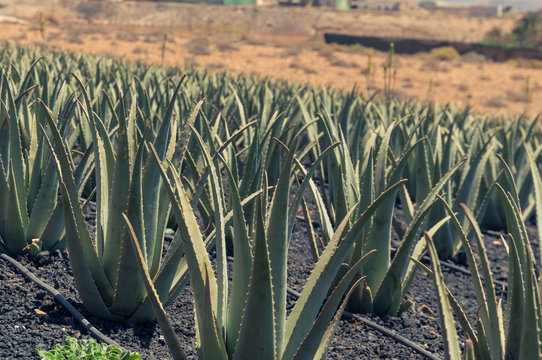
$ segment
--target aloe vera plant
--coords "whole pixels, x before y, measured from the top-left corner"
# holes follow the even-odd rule
[[[423,193],[417,192],[420,198],[416,209],[412,204],[405,185],[395,191],[376,211],[360,235],[348,258],[348,263],[353,264],[370,251],[377,250],[377,254],[362,266],[360,273],[367,277],[363,288],[358,288],[350,299],[348,309],[354,312],[360,312],[396,315],[409,307],[410,302],[403,300],[415,270],[409,256],[419,257],[423,254],[424,244],[418,244],[425,220],[433,207],[437,196],[459,170],[464,162],[464,159],[455,164],[433,184],[429,180]],[[404,169],[411,157],[423,155],[427,141],[423,138],[411,144],[406,141],[398,156],[393,155],[393,146],[394,132],[399,131],[397,122],[393,121],[389,125],[377,128],[378,132],[365,140],[366,147],[363,161],[354,159],[345,143],[333,149],[329,159],[326,163],[330,189],[330,198],[327,206],[318,206],[320,212],[328,211],[329,218],[336,223],[342,220],[346,210],[355,203],[369,204],[386,189],[387,184],[393,184],[402,178]],[[322,120],[327,143],[344,140],[345,136],[340,128],[328,114],[324,113]],[[407,226],[404,230],[397,224],[394,216],[397,197],[401,199]],[[392,230],[397,232],[401,240],[399,248],[392,260],[391,254]],[[418,129],[413,128],[407,138],[412,139]]]
[[[217,257],[217,271],[215,276],[205,245],[208,241],[203,238],[186,192],[179,175],[173,166],[155,157],[162,170],[162,176],[172,200],[172,208],[177,220],[186,255],[195,301],[196,330],[199,358],[204,359],[229,358],[240,359],[257,357],[263,359],[304,359],[323,358],[335,327],[346,302],[341,299],[355,277],[360,267],[375,252],[369,252],[352,266],[334,289],[320,312],[322,303],[354,241],[374,212],[402,183],[394,184],[368,207],[350,227],[349,222],[357,207],[352,208],[334,233],[319,258],[297,302],[290,314],[286,317],[286,271],[287,249],[290,237],[289,224],[290,216],[297,206],[288,206],[294,152],[292,148],[283,164],[280,176],[270,202],[267,197],[265,176],[262,185],[263,192],[259,195],[253,227],[248,224],[244,214],[235,179],[226,167],[233,211],[234,253],[231,290],[229,303],[227,278],[222,271],[225,262],[224,239],[217,231],[214,238]],[[180,345],[175,339],[159,301],[154,301],[155,311],[175,359],[185,358]],[[223,193],[215,171],[210,179],[212,191],[218,194]],[[140,261],[140,270],[147,279],[148,293],[153,294],[152,284],[146,273],[144,261]],[[131,232],[134,248],[140,241],[135,232]],[[299,190],[302,194],[309,181],[306,177]],[[216,166],[207,153],[208,167]],[[130,221],[127,215],[125,219],[130,228]],[[217,221],[225,217],[217,216]],[[335,310],[341,304],[340,311]],[[203,154],[208,151],[203,147]]]
[[[455,227],[460,234],[466,255],[477,300],[480,308],[475,331],[467,319],[460,306],[441,280],[437,285],[439,298],[441,305],[440,311],[446,331],[455,332],[455,326],[452,315],[452,308],[455,313],[459,323],[469,338],[468,345],[465,351],[469,358],[484,359],[542,359],[542,345],[540,334],[542,330],[541,317],[542,305],[534,258],[525,227],[522,220],[515,182],[510,183],[513,192],[506,192],[499,184],[497,187],[506,211],[508,227],[507,245],[509,264],[508,287],[506,306],[503,305],[503,299],[497,299],[482,234],[474,216],[463,203],[461,207],[474,233],[471,241],[467,240],[466,232],[449,205],[441,199]],[[457,334],[446,337],[447,359],[459,358],[456,352],[459,348]],[[433,265],[438,264],[438,257],[431,239],[428,235],[428,244]],[[432,274],[435,279],[442,279],[442,272],[438,266],[434,266]],[[478,250],[479,264],[471,247],[471,243],[475,244]],[[509,173],[509,179],[513,179]]]
[[[169,213],[168,195],[162,189],[160,174],[155,161],[146,155],[144,140],[152,141],[160,159],[171,159],[174,153],[177,136],[177,122],[173,117],[174,96],[168,105],[169,109],[156,133],[147,132],[140,137],[137,132],[135,97],[128,111],[122,99],[112,111],[115,115],[116,126],[115,131],[108,131],[99,117],[94,113],[88,94],[80,82],[84,104],[85,119],[90,125],[96,184],[96,223],[95,232],[91,233],[81,206],[72,172],[74,167],[73,162],[53,120],[52,115],[46,108],[52,138],[45,134],[54,157],[61,181],[61,189],[69,251],[75,280],[84,304],[90,312],[103,318],[139,322],[153,319],[154,315],[148,301],[143,283],[137,272],[137,267],[123,223],[121,214],[125,212],[130,217],[141,243],[147,263],[163,303],[169,303],[179,292],[184,279],[183,272],[178,271],[181,263],[182,251],[178,247],[163,256],[164,233]],[[198,111],[198,105],[187,122],[192,122]]]
[[[66,248],[63,239],[64,224],[61,216],[62,208],[56,204],[59,185],[59,179],[44,138],[39,134],[39,126],[48,126],[37,102],[26,101],[26,97],[37,87],[31,83],[31,76],[37,63],[34,62],[21,82],[18,94],[14,94],[14,87],[11,80],[0,67],[0,98],[4,99],[0,104],[0,139],[2,143],[0,147],[0,251],[16,256],[29,248],[33,256],[42,250],[52,250]],[[61,87],[55,95],[59,101],[53,110],[57,115],[58,124],[64,132],[69,128],[66,119],[74,105],[67,99],[64,109],[59,109],[66,95],[65,87]],[[35,109],[34,116],[27,110]]]
[[[465,348],[462,356],[460,348],[459,338],[452,313],[452,307],[449,300],[456,301],[451,296],[447,288],[444,283],[442,272],[440,265],[440,261],[436,247],[430,235],[426,233],[424,234],[431,259],[433,271],[417,261],[419,267],[425,270],[427,274],[431,275],[434,281],[436,293],[439,299],[439,309],[440,321],[443,335],[444,349],[445,347],[444,358],[447,360],[476,360],[474,346],[470,340],[465,342]],[[447,300],[450,295],[451,299]],[[462,312],[459,313],[464,316]]]

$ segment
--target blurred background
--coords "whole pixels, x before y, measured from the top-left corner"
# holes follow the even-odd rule
[[[386,76],[392,76],[392,90],[397,97],[470,107],[483,113],[517,115],[524,114],[535,115],[542,112],[542,5],[540,1],[528,0],[478,2],[461,0],[438,1],[390,0],[243,0],[174,1],[61,0],[0,0],[0,42],[27,45],[61,51],[101,53],[111,57],[179,67],[194,66],[222,72],[248,73],[290,81],[356,91],[369,96],[383,91]]]

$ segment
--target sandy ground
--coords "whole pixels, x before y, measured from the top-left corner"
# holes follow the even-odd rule
[[[167,32],[164,64],[183,67],[188,64],[206,67],[213,71],[227,71],[235,73],[249,73],[319,86],[326,85],[350,91],[355,85],[359,91],[370,95],[375,92],[383,92],[385,54],[358,47],[343,47],[324,44],[318,37],[306,34],[288,35],[275,32],[247,32],[237,27],[198,25],[173,27],[132,25],[112,25],[93,21],[81,22],[68,22],[57,16],[49,15],[44,39],[39,30],[39,17],[32,15],[26,24],[5,22],[0,24],[0,41],[46,48],[54,50],[83,51],[89,53],[98,53],[156,64],[162,64],[162,46]],[[490,114],[506,114],[515,115],[525,113],[532,115],[542,113],[542,66],[538,63],[528,63],[521,61],[502,63],[488,62],[476,55],[468,55],[452,60],[441,60],[433,54],[420,54],[412,56],[395,55],[393,90],[398,96],[443,104],[470,105],[473,109]]]

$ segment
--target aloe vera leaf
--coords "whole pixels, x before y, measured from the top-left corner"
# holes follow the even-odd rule
[[[282,349],[286,315],[287,261],[287,252],[289,243],[288,222],[290,210],[295,212],[298,209],[289,209],[289,199],[291,179],[291,172],[296,144],[289,151],[288,156],[283,165],[280,176],[271,201],[269,209],[268,220],[266,224],[266,235],[270,266],[273,289],[273,303],[275,320],[277,349]]]
[[[534,264],[534,255],[528,239],[526,228],[521,219],[521,214],[517,204],[519,203],[513,200],[513,193],[507,193],[498,183],[496,186],[502,200],[505,209],[508,232],[512,235],[517,242],[516,244],[519,258],[521,270],[526,269],[526,260],[529,256]]]
[[[136,312],[141,303],[146,298],[145,287],[142,277],[136,276],[138,269],[136,258],[132,255],[134,251],[128,238],[127,229],[123,226],[119,226],[123,231],[119,240],[119,247],[116,254],[118,267],[115,277],[116,292],[114,301],[110,308],[111,312],[118,314],[126,318],[131,322],[152,321],[153,319],[152,313],[149,318],[138,318]],[[126,209],[127,216],[131,219],[131,225],[137,238],[140,242],[139,247],[144,251],[146,246],[144,226],[142,199],[142,168],[144,147],[140,146],[133,165],[133,170],[130,182],[126,187],[128,191],[128,195]],[[127,287],[123,284],[131,284]]]
[[[478,343],[478,351],[482,359],[491,359],[489,346],[483,324],[481,319],[477,318],[476,322],[476,326]]]
[[[112,302],[114,294],[113,287],[109,281],[98,259],[84,215],[80,206],[78,193],[73,176],[66,148],[52,118],[48,115],[47,118],[54,143],[50,140],[45,130],[42,128],[43,134],[52,153],[61,181],[62,200],[64,210],[68,249],[70,253],[70,261],[75,280],[78,285],[79,294],[88,310],[94,314],[107,319],[117,319],[109,311],[105,304]]]
[[[407,183],[399,191],[399,198],[403,209],[403,213],[405,217],[405,222],[410,223],[411,222],[415,212],[414,207],[407,188]],[[412,152],[419,146],[423,146],[424,139],[420,139],[407,150],[405,151],[403,156],[395,166],[395,168],[390,176],[393,179],[398,179],[404,171],[404,169],[407,165],[406,162]],[[399,168],[401,172],[398,172]]]
[[[259,121],[255,120],[251,122],[242,127],[243,128],[238,129],[230,135],[228,132],[227,139],[227,140],[220,144],[219,148],[217,149],[215,154],[212,158],[216,157],[216,154],[220,154],[226,149],[229,147],[233,150],[235,150],[233,146],[235,143],[236,139],[237,139],[246,132],[246,130],[255,125],[259,123]],[[233,174],[237,174],[231,169]]]
[[[461,327],[468,337],[465,342],[471,342],[473,349],[475,355],[477,359],[481,357],[477,334],[474,331],[468,320],[466,315],[457,300],[447,288],[448,299],[453,310],[456,315],[457,320]],[[465,343],[464,355],[467,351]]]
[[[527,257],[526,266],[523,272],[524,273],[525,295],[524,300],[523,323],[521,334],[521,338],[519,360],[538,360],[542,358],[542,345],[539,340],[540,334],[540,308],[541,304],[536,302],[537,295],[535,295],[538,291],[534,266],[529,257]]]
[[[4,89],[5,93],[3,97],[6,102],[5,106],[3,100],[1,103],[7,116],[7,122],[9,129],[9,161],[5,161],[5,166],[10,169],[6,169],[9,174],[8,177],[13,177],[13,181],[17,187],[9,187],[15,191],[12,196],[17,198],[10,202],[12,206],[17,206],[17,211],[24,236],[24,231],[27,229],[29,220],[26,206],[27,204],[26,196],[27,180],[27,165],[24,160],[23,151],[20,134],[20,128],[11,90],[7,79],[2,72],[2,78],[5,83]],[[7,227],[16,226],[8,220]],[[21,240],[15,240],[16,243]],[[10,242],[12,240],[5,240]]]
[[[161,192],[162,182],[157,167],[156,162],[147,157],[143,173],[142,186],[144,219],[145,227],[146,255],[149,262],[149,272],[154,276],[158,270],[160,262],[163,243],[163,236],[168,214],[168,208],[166,199],[161,196]],[[167,105],[167,109],[157,134],[153,142],[157,154],[160,160],[171,160],[177,136],[177,120],[173,118],[173,111],[180,87],[184,78],[183,77],[174,90],[172,98]],[[201,106],[201,100],[196,106],[193,111],[187,122],[193,122]]]
[[[527,145],[525,145],[526,152],[528,161],[530,168],[533,181],[534,193],[536,208],[536,217],[537,231],[538,239],[542,239],[542,178],[539,169],[537,165],[531,148]],[[542,247],[539,252],[542,256]]]
[[[26,239],[30,239],[39,238],[43,232],[55,208],[57,201],[59,185],[59,180],[57,171],[53,161],[51,159],[47,166],[35,201],[32,207],[29,220],[28,227],[26,230]]]
[[[19,203],[19,199],[17,195],[18,188],[25,185],[23,184],[17,184],[15,178],[13,166],[13,162],[10,162],[9,181],[9,190],[7,202],[8,204],[8,210],[6,218],[6,238],[4,239],[6,243],[8,252],[15,255],[21,253],[27,244],[23,219],[26,214],[21,212],[25,205]]]
[[[103,253],[102,265],[112,284],[117,281],[121,257],[121,249],[125,233],[125,228],[122,221],[122,214],[127,212],[130,193],[131,174],[133,170],[133,163],[130,163],[129,150],[129,142],[134,141],[133,134],[128,134],[127,123],[126,117],[121,115],[118,120],[117,141],[117,150],[110,192],[108,209],[108,220],[105,228],[104,241],[107,251]],[[135,104],[135,97],[132,103],[132,111]],[[121,101],[121,107],[124,107]]]
[[[376,195],[374,189],[375,189],[374,180],[374,155],[373,148],[363,155],[363,161],[359,166],[359,173],[358,177],[360,180],[359,199],[360,197],[360,212],[369,206],[373,201]]]
[[[26,167],[23,155],[23,148],[18,117],[10,85],[5,73],[2,71],[0,75],[4,84],[2,98],[4,101],[0,102],[6,113],[9,133],[9,158],[13,164],[15,170],[14,179],[19,186],[17,197],[21,205],[26,203],[25,189],[27,180],[24,171]],[[7,167],[9,161],[5,161]],[[24,227],[26,228],[26,223]]]
[[[375,172],[374,176],[375,180],[375,194],[379,195],[386,188],[387,180],[387,166],[388,152],[390,149],[390,141],[391,135],[396,125],[395,121],[389,125],[387,129],[384,137],[381,142],[375,161]]]
[[[173,240],[168,246],[166,254],[163,258],[159,269],[153,280],[153,285],[164,307],[169,306],[188,282],[188,269],[179,233],[177,231]],[[144,302],[132,316],[129,320],[138,323],[146,319],[152,318],[152,308],[147,297]],[[206,240],[206,246],[209,252],[212,248]]]
[[[32,63],[26,72],[24,77],[19,86],[19,93],[14,101],[16,105],[16,110],[18,113],[21,107],[22,101],[21,101],[28,92],[40,85],[36,84],[27,86],[33,74],[33,70],[40,61],[44,59],[43,55]]]
[[[457,164],[441,178],[441,180],[433,187],[431,191],[417,208],[412,221],[409,225],[404,235],[403,240],[392,261],[382,281],[378,286],[377,290],[372,289],[375,294],[374,298],[375,312],[382,314],[387,313],[391,310],[396,312],[400,304],[400,297],[402,293],[401,286],[410,260],[409,256],[416,241],[422,224],[428,212],[435,202],[435,198],[442,188],[462,165],[464,160]]]
[[[228,307],[226,334],[226,338],[228,353],[233,354],[235,346],[237,342],[242,320],[250,282],[252,263],[251,247],[242,205],[237,186],[233,175],[227,166],[226,167],[233,214],[233,225],[234,229],[233,240],[234,256],[230,306]]]
[[[243,360],[253,359],[272,360],[278,358],[276,343],[276,338],[278,329],[276,329],[277,324],[273,299],[273,283],[271,271],[271,266],[268,248],[269,238],[266,239],[261,203],[256,206],[256,219],[257,223],[255,233],[254,258],[252,264],[252,273],[243,316],[233,359]]]
[[[353,159],[351,155],[342,131],[339,132],[340,146],[342,148],[344,168],[344,173],[346,196],[346,204],[348,208],[352,207],[356,203],[359,201],[359,195],[360,181],[354,168]],[[387,183],[395,183],[389,181]]]
[[[464,229],[459,220],[448,204],[441,197],[440,199],[444,206],[450,217],[463,246],[471,272],[472,282],[478,302],[480,305],[478,330],[478,338],[482,339],[480,347],[483,356],[487,353],[488,358],[490,353],[497,358],[502,358],[504,351],[504,340],[501,335],[504,333],[502,323],[499,323],[498,310],[491,276],[487,277],[487,271],[490,275],[489,265],[486,258],[481,261],[485,282],[485,286],[482,285],[482,279],[471,247]],[[464,204],[460,204],[469,221],[475,230],[475,236],[477,243],[482,242],[480,231],[473,216]],[[482,246],[479,251],[485,255],[485,247]]]
[[[187,149],[184,154],[189,167],[191,174],[188,175],[194,180],[192,181],[197,181],[195,187],[192,187],[188,178],[185,184],[188,188],[189,187],[192,193],[192,206],[197,207],[205,223],[207,224],[212,214],[212,206],[208,194],[204,190],[207,180],[210,171],[206,168],[201,171],[201,176],[197,165],[190,151]]]
[[[521,339],[522,335],[523,322],[524,300],[525,295],[524,282],[517,242],[513,235],[509,234],[508,238],[509,260],[509,267],[506,318],[508,322],[508,326],[506,340],[506,354],[512,358],[519,359]]]
[[[476,358],[473,342],[469,339],[466,339],[464,347],[463,360],[475,360]]]
[[[222,337],[222,329],[218,328],[217,317],[217,304],[218,294],[216,279],[208,274],[214,274],[197,222],[187,197],[183,190],[177,175],[173,170],[170,163],[170,171],[172,175],[178,196],[178,203],[172,206],[177,209],[177,213],[181,212],[181,216],[177,216],[182,238],[196,304],[196,316],[197,340],[199,345],[198,352],[201,359],[227,358],[225,343]]]
[[[7,215],[9,203],[8,201],[9,195],[9,180],[7,176],[7,171],[6,173],[5,168],[1,155],[0,158],[0,237],[5,238],[5,231],[7,224]]]
[[[385,276],[390,264],[391,238],[391,231],[397,190],[375,213],[371,227],[366,239],[365,238],[363,253],[367,253],[369,250],[376,249],[378,253],[363,265],[363,272],[367,277],[367,284],[373,290],[378,288]],[[419,141],[407,151],[403,157],[397,164],[394,171],[390,175],[389,181],[393,183],[398,181],[406,164],[406,160],[411,153],[419,143]],[[388,147],[386,137],[390,135],[392,129],[388,129],[385,137],[381,146],[386,146],[386,149],[380,149],[377,158],[377,173],[384,170],[378,170],[378,166],[386,167],[386,162],[382,163],[382,160],[378,158],[382,156],[382,152],[385,151],[387,157]],[[378,184],[376,176],[374,184]],[[381,176],[385,176],[384,172]]]
[[[374,255],[375,251],[371,251],[360,259],[353,265],[349,269],[347,273],[342,278],[338,284],[333,290],[307,335],[300,345],[295,354],[294,359],[324,359],[326,353],[337,325],[348,302],[348,301],[354,290],[365,278],[360,278],[352,285],[352,281],[357,275],[362,264],[369,258]]]
[[[66,248],[66,239],[65,237],[66,231],[64,223],[64,209],[62,201],[57,201],[55,208],[53,210],[45,228],[41,234],[39,239],[43,249],[58,250],[56,249],[62,250]]]
[[[50,192],[47,196],[43,194],[48,200],[54,199],[54,206],[46,220],[46,224],[42,230],[30,230],[35,226],[30,223],[39,221],[32,219],[33,215],[31,217],[29,227],[27,230],[28,238],[39,236],[43,249],[54,249],[65,246],[63,239],[65,233],[64,214],[62,201],[57,201],[57,197],[59,185],[58,171],[57,171],[54,160],[51,155],[44,177],[48,183],[48,179],[56,179],[56,188],[46,190]],[[74,173],[74,176],[79,193],[83,190],[80,184],[84,184],[90,174],[89,167],[89,161],[92,157],[92,153],[90,148],[84,155]],[[38,100],[38,104],[42,110],[43,118],[43,125],[47,124],[47,117],[54,119],[58,119],[46,106],[42,101]],[[45,191],[46,186],[42,185],[43,190],[39,189],[39,196],[42,197],[42,192]],[[46,142],[42,137],[43,151],[45,153]],[[39,213],[44,210],[35,210]],[[54,174],[49,173],[50,169]],[[59,108],[59,104],[56,108]]]
[[[319,217],[323,240],[324,244],[330,241],[333,236],[333,226],[331,222],[330,215],[326,209],[326,200],[324,200],[324,194],[321,193],[316,185],[312,179],[308,181],[311,193],[315,201],[316,206]]]
[[[430,192],[432,186],[430,173],[432,169],[428,166],[429,160],[428,161],[429,156],[428,152],[427,147],[428,140],[426,139],[421,146],[417,147],[416,154],[416,187],[416,203],[420,204],[426,197]]]
[[[364,246],[363,253],[367,253],[373,249],[377,250],[377,254],[366,262],[363,266],[363,274],[367,276],[367,284],[372,289],[377,289],[385,276],[390,264],[391,238],[391,229],[397,191],[385,201],[374,214],[371,228],[364,242]]]
[[[289,340],[282,351],[285,359],[294,354],[299,345],[310,329],[312,322],[317,316],[320,306],[340,267],[349,252],[354,242],[359,236],[365,225],[370,219],[379,206],[401,185],[405,181],[401,181],[391,186],[372,203],[348,230],[351,215],[355,212],[356,208],[352,208],[336,230],[331,241],[327,244],[304,286],[299,298],[287,319],[284,338]]]
[[[151,118],[151,107],[147,90],[148,88],[145,87],[142,81],[138,76],[134,76],[134,78],[136,85],[138,96],[137,96],[140,102],[142,102],[142,106],[141,107],[145,115],[144,118]]]
[[[165,186],[170,196],[172,204],[172,209],[177,221],[182,239],[195,300],[196,328],[196,335],[199,346],[200,359],[209,359],[227,358],[225,342],[222,336],[222,330],[217,327],[216,313],[217,289],[216,279],[207,275],[214,273],[194,214],[187,196],[182,186],[179,176],[173,168],[172,164],[168,163],[170,178],[166,173],[156,152],[152,146],[151,151],[160,171]]]
[[[351,199],[347,196],[351,193],[351,188],[355,183],[353,179],[348,177],[353,171],[347,171],[347,168],[352,168],[351,160],[345,147],[341,146],[334,149],[332,158],[327,163],[327,170],[330,193],[330,199],[326,206],[330,215],[335,225],[341,222],[348,210],[353,204],[348,204]],[[325,112],[320,117],[321,121],[324,126],[324,134],[328,143],[333,143],[341,140],[341,138],[338,133],[340,130],[336,129],[329,113]]]
[[[256,175],[260,167],[258,165],[261,161],[261,156],[260,145],[266,140],[264,139],[260,140],[258,133],[256,133],[249,147],[246,162],[243,168],[243,174],[239,186],[239,191],[241,195],[246,195],[249,191],[250,187],[254,180],[258,178]]]
[[[446,286],[445,286],[448,299],[453,310],[456,315],[458,321],[463,330],[467,335],[469,340],[473,343],[474,351],[476,352],[476,356],[479,357],[478,343],[476,334],[469,322],[466,315],[457,300]],[[411,257],[411,259],[416,266],[424,271],[428,275],[432,277],[434,276],[433,271],[426,266],[417,259]]]
[[[491,182],[489,186],[486,185],[487,187],[485,194],[480,203],[476,212],[475,218],[481,221],[486,214],[486,210],[491,209],[487,207],[490,205],[492,197],[496,195],[493,191],[496,185],[498,180],[502,173],[502,169],[494,178],[494,180],[488,180]],[[496,217],[499,217],[496,209],[492,208],[491,210],[497,214]],[[488,163],[492,163],[491,159]],[[494,165],[489,165],[492,166]]]
[[[245,108],[241,99],[238,93],[238,89],[235,89],[233,82],[230,86],[232,92],[235,98],[236,104],[237,104],[240,121],[241,125],[245,125],[247,122],[246,117]]]
[[[478,249],[478,255],[480,260],[484,282],[484,287],[483,291],[485,295],[485,299],[488,313],[487,316],[488,323],[483,325],[488,338],[489,347],[492,358],[502,358],[505,353],[505,342],[502,318],[499,314],[501,309],[497,301],[493,284],[493,279],[486,250],[481,231],[473,215],[469,209],[465,204],[460,204],[469,222],[474,230],[474,241]]]
[[[53,172],[57,170],[46,154],[48,155],[44,139],[41,137],[38,142],[37,129],[39,121],[36,119],[42,115],[39,114],[42,110],[38,102],[34,103],[36,121],[32,121],[32,128],[31,149],[28,150],[27,157],[29,170],[29,176],[27,192],[27,204],[26,204],[29,214],[29,221],[32,214],[32,209],[34,205],[43,180],[48,178],[44,176],[44,169],[51,167]],[[42,122],[44,126],[47,123]],[[58,194],[58,189],[56,193]]]
[[[469,209],[474,209],[478,202],[478,196],[480,192],[480,186],[489,158],[493,152],[493,147],[489,146],[487,149],[477,156],[471,164],[466,176],[457,195],[457,199],[456,203],[465,203]],[[464,221],[459,221],[463,224],[464,224]]]
[[[95,157],[96,199],[96,234],[95,238],[96,246],[96,252],[100,260],[104,255],[104,251],[107,246],[106,232],[108,227],[109,201],[109,197],[113,174],[114,162],[115,162],[111,143],[101,120],[96,117],[92,108],[88,92],[79,78],[74,75],[83,95],[86,107],[86,113],[90,126],[90,133],[92,137],[93,148]]]
[[[516,184],[512,171],[502,155],[496,153],[496,157],[499,159],[502,164],[505,177],[508,183],[507,190],[510,191],[513,201],[517,204],[521,203],[520,202]]]
[[[425,236],[431,260],[434,275],[433,277],[439,301],[438,301],[441,326],[443,332],[445,353],[445,359],[450,360],[460,360],[461,358],[458,335],[456,330],[451,307],[449,303],[443,277],[442,271],[440,267],[440,263],[436,249],[430,236],[425,232]]]
[[[133,228],[127,216],[124,213],[122,216],[127,227],[130,240],[135,253],[135,257],[137,261],[139,272],[143,280],[149,299],[151,299],[152,306],[171,355],[174,360],[182,360],[187,359],[185,355],[179,340],[175,333],[173,327],[166,314],[150,278],[149,274],[143,254],[139,245],[140,241],[138,240]]]
[[[360,188],[359,193],[360,203],[358,208],[357,217],[364,210],[369,207],[374,200],[376,195],[374,189],[375,189],[374,182],[374,160],[373,151],[369,150],[368,156],[364,156],[364,162],[360,171]],[[359,259],[363,256],[366,245],[365,243],[370,232],[373,223],[371,218],[367,223],[360,237],[354,246],[352,253],[347,261],[350,263]],[[348,306],[350,306],[362,295],[358,286],[352,296]]]
[[[89,180],[94,171],[94,153],[91,144],[85,152],[78,165],[73,172],[74,181],[79,195],[81,195],[85,185]],[[73,160],[68,163],[72,164]],[[66,143],[66,148],[68,146]]]
[[[478,196],[480,192],[480,187],[483,175],[484,174],[489,157],[492,153],[492,148],[490,147],[478,156],[471,164],[471,166],[455,200],[455,204],[465,203],[468,208],[473,209],[475,208],[478,202]],[[438,247],[440,256],[445,258],[453,256],[460,248],[462,243],[456,233],[454,238],[452,238],[448,245],[443,248]],[[465,228],[467,221],[461,212],[458,217],[458,219],[461,225]],[[455,205],[453,209],[457,209]]]
[[[265,194],[263,190],[264,186],[262,184],[262,189],[250,195],[243,199],[241,203],[244,209],[249,206],[257,197],[261,195],[264,196]],[[205,242],[207,246],[211,247],[214,245],[215,229],[213,229],[206,238]],[[224,217],[225,225],[229,226],[232,220],[233,216],[233,211],[229,211]],[[268,192],[273,189],[273,187],[267,187]]]
[[[217,312],[218,328],[226,328],[228,293],[228,280],[227,263],[224,216],[224,209],[223,189],[221,183],[221,179],[205,143],[196,129],[192,128],[192,131],[201,149],[203,157],[209,171],[209,176],[211,192],[211,197],[213,202],[215,234],[215,247],[217,254],[217,286],[218,284]]]

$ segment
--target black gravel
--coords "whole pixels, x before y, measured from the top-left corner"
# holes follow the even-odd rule
[[[90,338],[86,332],[63,307],[56,303],[50,295],[25,278],[6,262],[0,259],[0,359],[40,359],[35,349],[51,349],[67,335],[78,338]],[[34,259],[24,256],[17,259],[36,275],[54,287],[66,298],[95,326],[126,349],[139,352],[147,359],[169,359],[169,353],[159,328],[155,323],[132,325],[100,320],[88,314],[79,299],[72,275],[69,261],[66,254],[57,251]],[[418,271],[407,297],[414,302],[413,309],[397,317],[363,316],[398,333],[438,356],[443,358],[443,345],[440,333],[436,299],[431,279]],[[328,353],[328,359],[423,359],[421,355],[370,328],[362,322],[350,320],[342,320],[336,332]],[[167,310],[188,356],[194,359],[196,351],[192,296],[188,286]],[[289,285],[299,291],[313,266],[303,234],[303,226],[297,226],[291,243],[289,257]],[[468,275],[444,268],[446,284],[458,299],[470,320],[475,319],[478,308]],[[506,256],[497,236],[485,234],[489,257],[498,280],[505,280],[507,271]],[[534,235],[534,226],[530,225],[529,233]]]

